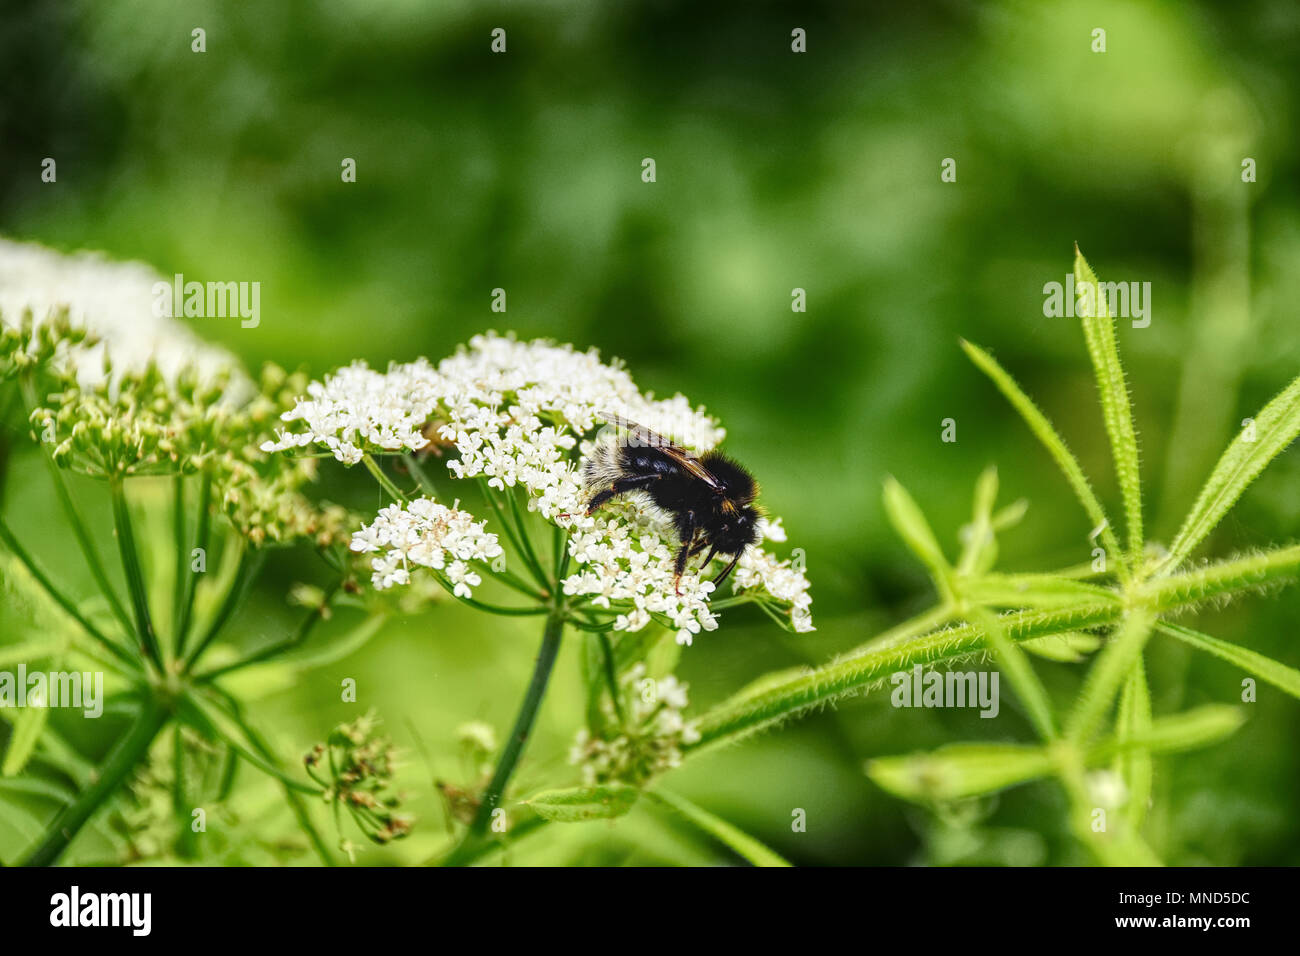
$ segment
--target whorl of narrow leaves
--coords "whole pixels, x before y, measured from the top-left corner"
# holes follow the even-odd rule
[[[1081,316],[1088,350],[1094,369],[1107,433],[1110,441],[1117,476],[1124,502],[1131,562],[1140,562],[1144,545],[1140,474],[1136,434],[1133,423],[1128,390],[1117,347],[1114,321],[1096,276],[1076,246],[1074,269],[1076,292],[1080,297],[1078,312]]]
[[[1171,546],[1158,571],[1166,573],[1175,570],[1196,548],[1232,507],[1259,473],[1300,434],[1300,376],[1265,406],[1255,417],[1253,435],[1244,430],[1228,446],[1204,486]]]

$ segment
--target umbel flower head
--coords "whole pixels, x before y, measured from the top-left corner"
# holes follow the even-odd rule
[[[489,332],[435,365],[423,358],[377,371],[359,361],[312,385],[283,419],[287,427],[262,450],[293,452],[317,446],[347,465],[387,454],[438,451],[453,479],[477,478],[508,498],[521,490],[529,510],[567,533],[568,574],[560,582],[564,595],[607,617],[613,630],[638,631],[654,620],[673,629],[680,644],[718,626],[712,603],[714,586],[701,567],[675,583],[672,530],[644,496],[631,495],[587,517],[582,462],[595,449],[602,416],[613,414],[637,422],[699,453],[715,448],[725,436],[724,428],[680,394],[663,400],[641,392],[620,362],[602,362],[598,353],[540,341],[524,342]],[[469,594],[499,546],[494,535],[465,512],[423,499],[392,506],[354,536],[352,549],[373,554],[373,582],[379,589],[407,583],[413,565],[443,570],[459,592]],[[808,582],[801,567],[755,546],[743,553],[731,582],[732,590],[764,605],[794,631],[812,631]],[[780,521],[763,518],[760,541],[784,541]]]
[[[63,371],[73,372],[78,383],[91,386],[114,373],[141,372],[152,365],[169,381],[186,372],[205,380],[221,372],[239,378],[238,363],[229,352],[204,342],[183,324],[155,310],[154,284],[165,281],[151,267],[139,262],[115,262],[98,253],[84,251],[66,255],[33,243],[24,243],[0,238],[0,333],[26,329],[29,336],[51,321],[63,321],[89,338],[83,342],[70,342],[59,358]]]
[[[671,675],[658,679],[648,677],[646,663],[638,662],[619,678],[619,702],[602,700],[603,727],[596,734],[587,728],[580,730],[570,753],[570,763],[579,766],[587,785],[615,782],[642,785],[656,775],[681,765],[682,747],[698,741],[700,736],[694,724],[682,716],[688,705],[688,686]]]
[[[116,263],[91,252],[65,256],[37,245],[0,240],[0,384],[16,378],[33,439],[46,447],[55,463],[83,475],[113,480],[150,475],[202,475],[210,481],[213,500],[253,545],[307,537],[323,546],[345,540],[344,527],[354,522],[341,507],[313,504],[300,489],[314,477],[316,462],[269,455],[259,449],[286,404],[306,387],[306,378],[269,365],[255,383],[231,354],[203,343],[180,322],[154,312],[152,287],[161,278],[143,263]]]

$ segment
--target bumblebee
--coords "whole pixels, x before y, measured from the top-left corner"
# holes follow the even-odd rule
[[[708,547],[701,570],[717,555],[732,557],[730,563],[713,581],[718,585],[728,576],[747,547],[759,541],[761,511],[753,504],[758,494],[757,482],[745,468],[716,450],[698,456],[645,427],[608,412],[599,416],[621,431],[617,440],[601,439],[586,460],[583,471],[584,484],[590,496],[585,514],[589,516],[616,496],[640,491],[671,518],[677,540],[674,587],[680,595],[679,581],[690,560]]]

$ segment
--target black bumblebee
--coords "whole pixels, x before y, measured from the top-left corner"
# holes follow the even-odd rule
[[[759,493],[756,481],[745,468],[715,450],[698,456],[639,424],[616,415],[601,414],[606,421],[627,432],[626,438],[599,441],[584,464],[584,483],[591,494],[586,513],[590,515],[615,496],[639,491],[646,493],[654,504],[671,516],[679,544],[675,560],[676,588],[690,558],[710,548],[700,567],[706,567],[716,554],[733,557],[730,563],[713,581],[720,584],[730,573],[747,547],[758,542],[760,512],[753,503]]]

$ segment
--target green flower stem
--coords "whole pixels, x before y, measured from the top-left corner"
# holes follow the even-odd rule
[[[147,656],[162,671],[164,667],[162,654],[154,628],[149,609],[146,586],[133,531],[123,480],[119,477],[112,477],[109,482],[116,531],[119,549],[136,619],[136,631]]]
[[[196,835],[191,828],[191,802],[187,798],[184,759],[184,742],[181,727],[177,725],[173,727],[172,740],[173,785],[172,790],[173,811],[179,832],[175,847],[177,855],[182,859],[191,859],[195,856],[196,844]]]
[[[436,497],[436,490],[432,481],[422,467],[414,454],[405,454],[404,460],[411,474],[416,478],[417,484],[424,493],[430,496]]]
[[[152,744],[169,719],[170,713],[151,697],[145,697],[140,714],[129,732],[114,746],[105,763],[93,777],[91,785],[79,793],[75,802],[63,809],[49,827],[45,837],[24,863],[28,866],[49,866],[54,864],[81,828],[118,788],[135,767],[145,759]]]
[[[277,778],[286,799],[289,803],[299,827],[309,839],[317,855],[325,866],[335,866],[336,862],[312,820],[304,801],[302,792],[287,784],[283,779]],[[279,761],[269,744],[247,721],[237,700],[232,696],[217,689],[217,693],[226,701],[230,717],[240,728],[256,751],[268,762],[278,767]],[[231,753],[239,753],[233,747]]]
[[[538,604],[534,606],[512,607],[488,603],[456,594],[454,586],[441,572],[433,569],[432,574],[437,583],[450,595],[458,601],[470,607],[493,614],[511,616],[526,616],[547,614],[552,612],[549,604]]]
[[[72,498],[62,471],[48,454],[43,454],[53,485],[87,565],[113,613],[123,628],[125,634],[130,635],[134,633],[135,628],[120,598],[109,580],[102,561],[95,548],[85,521]]]
[[[516,591],[538,601],[545,601],[548,596],[537,589],[537,587],[526,582],[507,570],[495,571],[490,561],[473,561],[472,564],[489,575],[494,579]]]
[[[516,530],[516,526],[506,514],[506,510],[498,500],[495,490],[488,484],[486,479],[479,477],[479,483],[483,496],[492,510],[499,526],[515,552],[529,569],[535,579],[538,575],[536,568],[529,564],[524,544]],[[545,590],[548,586],[544,581],[539,581]]]
[[[185,568],[185,586],[181,601],[180,616],[176,626],[176,659],[183,659],[185,646],[193,616],[195,598],[197,586],[197,575],[185,566],[183,556],[178,563],[178,569]],[[201,479],[194,546],[206,553],[209,547],[212,486],[211,475],[205,472]]]
[[[229,664],[199,673],[194,678],[196,683],[208,682],[226,674],[278,656],[296,648],[305,642],[314,628],[323,618],[333,598],[343,584],[343,579],[339,579],[326,590],[319,605],[311,609],[291,636],[252,653]]]
[[[515,494],[511,491],[507,490],[504,494],[507,500],[523,549],[523,556],[526,564],[541,587],[545,589],[550,586],[540,560],[528,534],[527,528]]]
[[[1243,558],[1227,560],[1182,573],[1149,581],[1140,588],[1139,595],[1144,602],[1158,610],[1163,610],[1194,603],[1221,595],[1263,586],[1279,580],[1295,577],[1300,565],[1300,544]]]
[[[243,551],[235,578],[216,615],[209,626],[203,638],[193,649],[186,660],[184,670],[191,670],[213,640],[217,637],[237,608],[243,604],[266,559],[266,552],[260,549]]]
[[[660,789],[644,791],[644,796],[672,810],[723,844],[755,867],[790,867],[790,863],[763,843],[724,820],[682,797]]]
[[[559,651],[568,610],[557,598],[552,601],[545,624],[542,641],[529,685],[512,730],[474,818],[463,840],[446,860],[446,865],[462,865],[485,839],[495,809],[499,807],[510,779],[523,753],[537,716]],[[568,564],[567,559],[561,562],[558,574],[562,577]]]
[[[597,638],[601,650],[604,676],[609,694],[620,725],[627,725],[619,691],[613,647],[606,633],[598,631]]]
[[[183,612],[185,581],[189,576],[188,571],[185,502],[185,479],[183,474],[177,473],[172,480],[173,489],[172,514],[174,557],[174,570],[172,612],[172,632],[173,654],[179,654],[180,642],[180,623]]]
[[[108,650],[131,671],[139,671],[138,661],[131,653],[106,636],[87,619],[70,599],[57,589],[47,574],[37,565],[32,557],[20,544],[5,521],[0,517],[0,539],[25,567],[32,577],[59,607],[66,613],[92,638]]]
[[[482,840],[477,842],[472,846],[458,845],[453,852],[456,858],[454,865],[466,866],[495,851],[503,851],[546,826],[550,821],[540,816],[532,816],[514,824],[507,835],[509,839],[500,841]],[[424,865],[449,865],[450,855],[444,856],[440,855],[426,861]]]
[[[380,466],[369,453],[363,455],[362,460],[368,470],[388,495],[396,502],[405,505],[408,499],[384,472]]]

